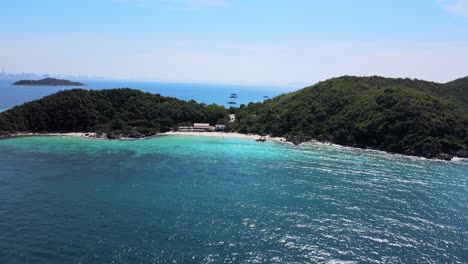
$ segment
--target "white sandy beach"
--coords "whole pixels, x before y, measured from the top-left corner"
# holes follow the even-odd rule
[[[162,136],[166,135],[170,136],[174,135],[191,136],[220,137],[225,138],[236,138],[249,139],[256,140],[261,138],[261,135],[251,134],[232,133],[220,132],[183,132],[172,131],[163,133],[157,135]],[[95,138],[97,133],[89,132],[74,132],[72,133],[17,133],[11,134],[5,137],[37,136],[65,136],[74,137]],[[282,138],[272,138],[266,135],[265,139],[268,140],[280,142],[286,142],[286,139]]]
[[[171,131],[169,132],[163,133],[163,135],[175,135],[196,136],[202,136],[215,137],[236,138],[254,139],[255,140],[260,138],[260,135],[250,134],[231,133],[221,132],[183,132]]]
[[[173,131],[169,132],[163,133],[163,135],[175,135],[196,136],[216,137],[233,138],[239,138],[256,140],[261,138],[261,136],[256,134],[245,134],[230,132],[229,133],[225,132],[180,132]],[[265,136],[264,138],[268,141],[269,140],[277,142],[286,142],[286,138],[276,137],[273,138],[269,136]]]

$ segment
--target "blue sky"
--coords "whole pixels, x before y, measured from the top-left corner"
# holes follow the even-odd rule
[[[2,18],[0,49],[0,66],[11,72],[38,72],[97,75],[113,78],[126,79],[286,85],[308,84],[339,75],[381,75],[391,77],[406,77],[444,81],[468,75],[468,0],[293,0],[289,1],[243,0],[122,0],[45,0],[39,1],[13,0],[0,2]]]

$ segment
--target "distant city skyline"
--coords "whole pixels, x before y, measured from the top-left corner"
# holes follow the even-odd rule
[[[6,71],[3,67],[0,73],[0,78],[46,78],[50,77],[57,78],[63,78],[84,79],[104,79],[104,77],[96,75],[88,76],[90,75],[69,75],[58,73],[53,74],[47,73],[26,72],[14,73]]]
[[[103,0],[64,1],[54,0],[32,1],[23,0],[2,2],[2,21],[9,26],[0,28],[0,62],[9,72],[47,72],[53,74],[93,76],[97,75],[112,79],[213,83],[231,83],[280,85],[293,83],[310,84],[333,77],[345,75],[399,77],[405,77],[444,82],[468,75],[468,0],[382,0],[277,1],[207,0]]]

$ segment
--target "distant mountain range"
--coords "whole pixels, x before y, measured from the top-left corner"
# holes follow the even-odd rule
[[[14,83],[12,84],[15,85],[22,85],[41,86],[84,86],[86,85],[80,82],[75,82],[68,80],[52,78],[43,78],[45,79],[37,80],[21,80]]]
[[[468,157],[468,77],[456,80],[445,84],[411,79],[398,79],[378,77],[362,77],[344,76],[327,80],[294,92],[278,96],[260,103],[252,103],[228,110],[220,106],[199,104],[193,101],[188,102],[129,89],[119,89],[99,91],[87,91],[78,89],[61,92],[14,108],[0,114],[0,133],[29,132],[96,132],[123,131],[133,129],[148,134],[175,129],[180,125],[198,122],[207,122],[214,123],[227,118],[229,112],[236,114],[236,121],[225,126],[228,131],[283,137],[296,144],[313,139],[320,141],[361,148],[367,148],[430,158],[450,159],[454,156]]]

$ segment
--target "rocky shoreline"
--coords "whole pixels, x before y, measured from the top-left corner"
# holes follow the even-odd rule
[[[107,133],[87,132],[81,132],[59,133],[44,133],[28,132],[12,133],[0,135],[0,139],[5,138],[25,137],[32,136],[63,136],[76,137],[89,138],[100,139],[117,140],[122,139],[120,140],[131,139],[142,139],[160,135],[162,134],[146,135],[142,134],[136,131],[130,131],[127,133],[117,133],[111,132]]]
[[[422,157],[428,159],[434,159],[450,161],[456,158],[460,158],[464,159],[468,158],[468,150],[463,150],[453,151],[449,153],[437,153],[433,150],[426,148],[422,148],[422,156],[412,155],[407,155],[399,153],[394,153],[383,151],[383,152],[394,155],[395,154],[406,156]],[[334,145],[342,146],[334,143],[330,142],[322,142],[314,140],[303,140],[302,138],[295,136],[290,136],[286,138],[286,141],[291,143],[297,146],[303,143],[315,142]],[[343,146],[344,147],[359,149],[379,151],[383,150],[374,149],[361,145],[355,145],[353,146]]]

